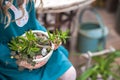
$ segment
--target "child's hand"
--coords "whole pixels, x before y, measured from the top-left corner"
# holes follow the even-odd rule
[[[26,61],[22,61],[18,63],[19,66],[32,70],[32,69],[36,69],[41,67],[47,63],[45,61],[39,62],[37,63],[33,66]],[[38,58],[43,58],[40,56],[36,56],[36,60]]]
[[[62,44],[61,42],[58,46],[58,44],[54,44],[54,50],[58,49],[58,47]]]
[[[39,68],[43,66],[46,62],[42,62],[35,64],[35,66],[30,65],[32,64],[27,63],[27,61],[21,61],[18,65],[25,68],[30,69],[30,70]]]

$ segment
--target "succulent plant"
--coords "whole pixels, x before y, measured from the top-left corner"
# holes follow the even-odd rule
[[[17,61],[18,62],[22,61],[26,61],[33,66],[37,63],[34,61],[33,60],[34,58],[35,60],[37,55],[41,55],[43,57],[45,56],[51,51],[52,47],[52,43],[54,44],[58,44],[58,45],[63,42],[66,42],[66,38],[68,38],[67,34],[68,32],[69,31],[64,32],[56,30],[54,33],[49,33],[51,32],[47,31],[48,32],[48,36],[47,36],[44,34],[37,32],[33,32],[30,30],[31,31],[27,31],[25,34],[25,35],[14,37],[16,38],[12,38],[12,39],[8,45],[12,52],[11,53],[11,58],[15,58]]]
[[[51,43],[58,45],[62,43],[62,42],[65,43],[66,43],[66,39],[70,37],[68,35],[69,31],[68,30],[63,32],[64,31],[59,30],[61,31],[59,31],[56,29],[52,34],[48,31],[49,40],[53,42]]]
[[[33,65],[34,65],[35,62],[31,61],[36,58],[35,57],[35,56],[40,55],[44,56],[43,57],[48,54],[51,49],[51,42],[49,41],[47,36],[43,34],[39,33],[34,33],[31,31],[29,31],[25,33],[25,36],[20,36],[13,38],[12,39],[10,43],[8,44],[10,49],[12,50],[12,54],[11,52],[12,58],[15,58],[20,61],[25,60],[29,63]]]

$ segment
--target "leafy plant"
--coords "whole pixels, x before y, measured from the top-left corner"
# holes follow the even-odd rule
[[[26,61],[33,66],[37,63],[34,61],[33,60],[34,58],[35,60],[37,55],[41,55],[43,57],[45,56],[51,51],[52,47],[52,43],[58,44],[62,41],[66,42],[64,41],[67,41],[64,39],[68,38],[67,33],[68,32],[57,31],[56,30],[57,34],[55,33],[51,34],[48,30],[48,36],[45,36],[47,35],[41,33],[35,32],[34,33],[30,30],[31,31],[27,31],[25,34],[25,35],[14,37],[16,38],[12,38],[12,39],[8,45],[9,47],[12,51],[11,56],[12,54],[12,58],[18,59],[17,60],[18,63],[22,61]]]
[[[8,43],[10,49],[15,52],[11,53],[12,57],[17,59],[19,61],[24,61],[24,60],[31,64],[32,65],[33,65],[35,64],[36,63],[31,60],[35,59],[35,56],[40,55],[44,56],[48,54],[47,53],[51,50],[51,45],[50,41],[46,39],[48,37],[45,35],[39,37],[38,38],[37,33],[32,33],[32,31],[29,31],[25,33],[25,36],[19,36],[15,38],[13,38],[9,44]],[[43,48],[46,48],[47,52],[46,53],[42,53]]]
[[[102,80],[108,80],[108,79],[111,75],[113,79],[118,80],[120,79],[120,78],[117,72],[115,71],[120,71],[120,64],[117,64],[115,61],[115,59],[120,57],[120,51],[116,51],[116,52],[108,54],[101,56],[96,56],[92,58],[94,62],[93,62],[92,66],[91,66],[85,71],[81,74],[77,80],[87,80],[89,78],[92,80],[97,80],[99,75],[100,77],[101,75]]]
[[[53,42],[51,43],[57,44],[58,45],[62,43],[60,42],[66,43],[66,39],[70,37],[68,35],[69,31],[68,30],[64,32],[62,31],[55,30],[52,35],[48,30],[48,32],[49,40]]]

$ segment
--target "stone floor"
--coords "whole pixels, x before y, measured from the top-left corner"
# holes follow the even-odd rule
[[[116,33],[115,28],[115,13],[110,13],[103,9],[99,9],[98,11],[102,18],[105,26],[107,27],[109,31],[106,42],[106,48],[109,48],[111,46],[115,48],[116,49],[120,49],[120,41],[119,43],[120,39],[120,36]],[[85,62],[86,62],[86,59],[80,56],[80,53],[76,51],[76,42],[77,44],[76,39],[76,35],[73,35],[71,48],[70,55],[69,59],[70,59],[77,71],[77,74],[79,77],[80,73],[80,65]],[[92,17],[95,15],[90,16],[90,15],[89,11],[87,14],[86,12],[84,19],[85,17],[85,21],[87,17],[88,18],[91,20],[94,20],[95,17]]]

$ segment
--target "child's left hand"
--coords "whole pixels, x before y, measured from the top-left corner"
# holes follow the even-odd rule
[[[58,47],[62,44],[61,42],[58,46],[58,44],[54,44],[54,50],[58,49]]]

